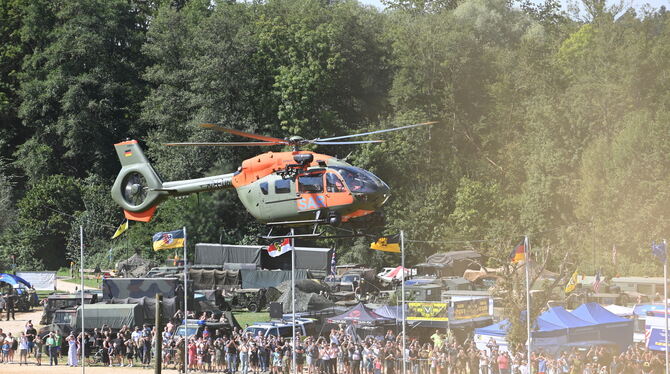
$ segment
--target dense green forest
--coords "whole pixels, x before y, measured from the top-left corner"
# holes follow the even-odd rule
[[[162,205],[152,223],[134,223],[121,239],[109,240],[124,215],[111,199],[109,189],[120,167],[112,144],[127,138],[138,138],[165,181],[233,171],[244,159],[268,149],[172,148],[161,146],[166,141],[222,141],[238,139],[196,126],[203,122],[217,122],[237,129],[280,137],[297,134],[307,138],[340,135],[431,120],[440,121],[436,126],[387,134],[383,144],[334,148],[318,147],[318,152],[336,155],[377,174],[391,186],[393,196],[383,209],[387,233],[406,230],[410,265],[437,251],[476,249],[501,261],[525,233],[535,248],[543,248],[556,264],[567,251],[569,261],[588,274],[600,267],[607,274],[659,275],[660,266],[650,259],[650,243],[670,234],[670,105],[670,14],[664,8],[635,10],[606,5],[604,0],[584,0],[581,13],[570,13],[553,0],[543,2],[492,0],[387,0],[385,11],[350,0],[277,0],[244,2],[197,0],[0,0],[0,202],[0,261],[5,268],[13,253],[21,269],[57,268],[78,257],[79,225],[84,225],[86,249],[92,261],[104,266],[137,250],[151,257],[150,240],[152,233],[187,226],[191,245],[197,242],[262,243],[256,236],[265,230],[246,213],[232,190],[170,200]],[[369,239],[340,239],[303,244],[337,246],[340,262],[364,262],[372,265],[395,264],[397,257],[368,251]]]

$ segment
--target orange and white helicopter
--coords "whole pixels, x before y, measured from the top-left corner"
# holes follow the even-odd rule
[[[234,188],[247,211],[259,221],[271,226],[291,227],[313,225],[312,233],[294,236],[320,236],[316,231],[318,224],[337,224],[371,214],[383,205],[390,196],[390,187],[372,173],[329,155],[300,150],[301,146],[309,144],[322,145],[342,145],[378,143],[383,140],[366,140],[342,141],[350,138],[431,125],[436,122],[427,122],[357,134],[307,140],[296,136],[283,139],[249,133],[212,124],[202,124],[203,127],[257,140],[252,142],[186,143],[167,143],[166,146],[291,146],[293,151],[281,152],[268,152],[243,161],[241,166],[233,173],[180,181],[162,181],[145,156],[136,140],[127,140],[114,145],[122,167],[111,190],[113,200],[123,208],[127,219],[148,222],[154,214],[158,205],[169,197],[228,188]],[[267,238],[273,238],[271,231]]]

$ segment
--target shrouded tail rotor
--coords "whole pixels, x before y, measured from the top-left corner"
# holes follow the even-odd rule
[[[130,140],[115,144],[116,151],[122,166],[121,170],[112,188],[112,197],[124,210],[125,215],[128,219],[142,221],[149,221],[153,215],[157,205],[167,197],[168,193],[162,190],[162,182],[144,155],[136,140]]]

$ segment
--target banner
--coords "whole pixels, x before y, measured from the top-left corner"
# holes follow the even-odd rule
[[[52,271],[35,272],[25,271],[17,271],[16,275],[22,278],[28,282],[33,286],[35,290],[41,290],[54,291],[56,282],[56,272]]]
[[[652,328],[646,330],[645,333],[646,345],[648,349],[658,351],[666,351],[665,342],[665,332],[663,328]]]
[[[448,303],[436,302],[408,302],[407,305],[408,306],[407,311],[406,320],[411,321],[448,321]]]
[[[454,313],[454,319],[459,320],[476,318],[489,316],[489,298],[479,298],[475,299],[458,301],[453,301]]]

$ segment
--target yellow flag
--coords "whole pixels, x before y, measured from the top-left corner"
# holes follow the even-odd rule
[[[384,251],[387,252],[400,253],[400,247],[398,243],[388,243],[388,239],[386,237],[382,237],[375,242],[370,244],[370,248],[374,250]]]
[[[111,239],[114,239],[118,237],[124,232],[128,229],[128,227],[129,223],[127,219],[125,222],[120,225],[114,234]]]
[[[576,287],[578,280],[578,272],[579,271],[575,270],[565,287],[565,293],[567,294],[572,292]]]

